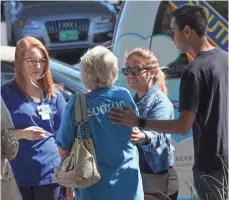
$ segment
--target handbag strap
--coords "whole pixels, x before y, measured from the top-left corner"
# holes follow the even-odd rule
[[[87,138],[90,138],[89,130],[88,117],[86,101],[86,99],[85,95],[78,94],[78,98],[76,102],[75,103],[75,117],[77,129],[77,137],[81,139],[80,128],[83,125],[85,128],[85,134]]]
[[[85,95],[79,95],[80,99],[81,105],[82,119],[84,123],[88,123],[88,115],[87,110],[86,99]]]

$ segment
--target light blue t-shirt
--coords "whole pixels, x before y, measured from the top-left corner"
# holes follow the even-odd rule
[[[141,176],[139,168],[139,157],[137,147],[130,142],[129,138],[132,131],[132,128],[112,124],[112,120],[108,116],[108,112],[111,107],[121,108],[123,103],[134,110],[137,110],[136,106],[130,94],[125,88],[116,87],[109,88],[105,88],[90,92],[86,94],[86,98],[89,118],[90,133],[94,142],[99,171],[102,179],[97,183],[85,189],[75,189],[76,195],[76,200],[143,200],[144,196]],[[56,138],[57,143],[60,148],[64,150],[70,150],[72,146],[77,133],[74,114],[74,106],[77,96],[73,95],[66,107],[60,128]]]

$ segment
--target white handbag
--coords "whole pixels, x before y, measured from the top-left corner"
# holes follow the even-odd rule
[[[65,159],[63,159],[52,178],[59,184],[66,187],[81,188],[86,188],[98,182],[101,178],[98,169],[97,165],[95,152],[94,145],[89,133],[88,115],[87,112],[86,99],[84,95],[79,95],[75,104],[75,117],[77,129],[77,136],[74,143],[70,153]],[[85,137],[82,136],[81,131],[82,126],[84,127]]]

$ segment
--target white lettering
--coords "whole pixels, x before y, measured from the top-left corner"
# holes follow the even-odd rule
[[[107,108],[106,105],[102,105],[101,107],[100,105],[100,112],[103,114],[107,112]]]
[[[120,108],[124,109],[123,108],[123,105],[125,105],[125,102],[124,101],[120,101],[119,104],[120,104]]]
[[[100,113],[100,107],[96,107],[92,109],[94,114],[95,115],[99,115]],[[97,109],[97,113],[96,111]]]
[[[110,111],[112,107],[113,108],[118,108],[122,109],[122,105],[125,104],[124,101],[119,101],[121,102],[114,102],[110,104],[104,104],[98,107],[91,108],[87,109],[88,113],[88,117],[89,115],[90,117],[94,115],[97,115],[95,116],[102,114],[104,114]]]
[[[93,111],[89,108],[90,109],[87,109],[88,114],[89,118],[91,116],[93,116]]]

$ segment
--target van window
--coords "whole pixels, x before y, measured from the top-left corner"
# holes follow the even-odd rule
[[[164,34],[169,35],[170,32],[169,19],[174,8],[174,4],[176,6],[181,5],[185,3],[188,3],[188,1],[183,2],[179,1],[175,2],[176,1],[162,1],[158,10],[157,15],[156,22],[154,28],[153,35],[158,34]],[[177,60],[169,65],[168,68],[164,69],[164,71],[166,74],[168,78],[177,78],[181,77],[183,71],[188,67],[188,63],[192,60],[192,58],[190,54],[181,54]],[[206,4],[217,12],[218,17],[222,17],[220,21],[220,23],[224,23],[222,18],[223,18],[228,21],[228,1],[207,1]],[[223,46],[227,46],[226,39],[224,38],[228,37],[226,31],[222,32],[220,37],[216,35],[219,34],[220,29],[219,28],[214,32],[211,30],[209,34],[209,39],[214,40],[215,44],[216,44],[225,50],[228,50]],[[189,1],[189,2],[194,4],[201,5],[200,1]],[[210,25],[211,27],[214,25],[212,20]],[[214,43],[213,44],[215,47]]]
[[[207,1],[207,3],[215,9],[224,19],[228,21],[228,1]]]
[[[124,0],[121,4],[121,6],[117,16],[116,24],[114,29],[114,33],[112,41],[112,48],[113,50],[114,42],[116,35],[117,30],[121,16],[122,13],[125,5],[125,1]]]
[[[153,35],[160,34],[165,34],[170,36],[170,28],[169,19],[172,13],[172,7],[171,7],[169,2],[167,1],[162,1],[158,10],[157,15],[156,21],[155,23]],[[182,73],[188,66],[188,58],[186,54],[181,54],[176,61],[172,63],[167,66],[168,68],[163,69],[168,79],[169,78],[177,78],[181,77]]]
[[[8,82],[13,79],[15,75],[14,68],[14,63],[12,62],[6,61],[2,61],[1,59],[1,85],[2,85]]]

